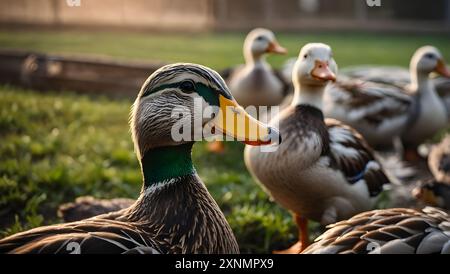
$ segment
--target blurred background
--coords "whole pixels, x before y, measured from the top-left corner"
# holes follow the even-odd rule
[[[0,4],[0,20],[4,23],[54,26],[112,27],[160,30],[201,31],[222,30],[236,30],[245,31],[257,26],[266,25],[275,30],[289,30],[293,31],[313,29],[348,29],[373,30],[448,31],[450,26],[450,8],[447,0],[435,0],[431,2],[416,0],[284,0],[192,0],[188,1],[178,0],[137,0],[133,1],[117,0],[70,0],[66,1],[56,0],[21,0],[17,1],[9,0],[2,0]]]
[[[310,42],[325,42],[333,48],[336,61],[340,67],[363,64],[378,64],[408,67],[411,56],[418,47],[428,44],[436,46],[450,61],[450,0],[424,0],[204,0],[0,0],[0,237],[40,225],[61,222],[56,213],[58,206],[83,195],[105,198],[124,197],[137,198],[142,182],[127,124],[130,106],[144,80],[162,64],[173,62],[195,62],[220,70],[243,62],[242,47],[247,32],[255,27],[265,27],[274,30],[279,42],[289,50],[288,56],[270,56],[267,61],[278,69],[289,57],[295,57],[304,44]],[[243,144],[227,143],[225,155],[208,154],[204,142],[194,146],[194,161],[200,175],[224,212],[238,239],[242,252],[263,252],[286,247],[296,239],[296,229],[288,212],[272,203],[247,172],[242,159]],[[377,207],[388,207],[391,202],[388,195],[384,195]],[[317,234],[317,224],[311,224],[312,238]]]

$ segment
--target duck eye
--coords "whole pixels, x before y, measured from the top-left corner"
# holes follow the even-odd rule
[[[190,92],[195,91],[195,86],[193,82],[188,80],[181,82],[180,87],[180,89],[184,92]]]
[[[304,59],[308,58],[308,54],[305,54],[304,57]]]
[[[434,55],[432,54],[428,54],[427,53],[426,58],[431,59],[435,58],[434,57]]]
[[[265,38],[262,36],[258,36],[256,39],[256,40],[261,41]]]

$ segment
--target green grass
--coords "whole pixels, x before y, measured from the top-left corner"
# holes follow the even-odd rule
[[[153,61],[176,62],[197,62],[218,69],[237,64],[243,62],[242,51],[242,45],[245,33],[205,34],[171,34],[137,33],[90,32],[68,31],[64,32],[46,31],[8,31],[2,30],[0,34],[0,48],[31,49],[37,51],[57,53],[98,54],[130,59]],[[282,33],[277,35],[279,42],[289,49],[289,57],[297,56],[300,49],[307,42],[322,42],[330,44],[334,50],[335,57],[340,67],[358,64],[394,64],[408,66],[411,55],[418,47],[429,44],[437,46],[449,60],[450,58],[450,36],[400,34],[390,35],[353,33],[344,32],[340,33],[320,33],[316,34],[304,33]],[[280,66],[287,56],[270,56],[269,61],[275,66]]]
[[[62,203],[72,201],[76,196],[91,195],[102,198],[123,197],[137,198],[142,180],[133,150],[127,122],[131,102],[127,100],[112,100],[105,98],[90,98],[69,93],[38,93],[0,85],[0,237],[40,225],[60,222],[56,216],[56,208]],[[242,62],[241,48],[244,34],[235,33],[219,34],[164,34],[89,32],[15,31],[0,31],[0,48],[12,48],[57,53],[106,55],[126,59],[173,62],[179,61],[200,63],[218,69]],[[199,143],[194,146],[194,161],[200,175],[225,214],[235,233],[243,252],[264,252],[287,245],[295,239],[296,229],[287,211],[274,204],[253,181],[245,168],[242,157],[243,144],[226,142],[226,155],[218,156],[206,152],[205,144]],[[303,43],[317,41],[329,43],[334,49],[336,59],[340,67],[362,63],[407,65],[414,50],[421,45],[432,44],[440,48],[445,56],[450,60],[450,37],[434,36],[390,35],[346,33],[328,34],[284,34],[278,35],[278,40],[290,50],[290,56],[296,56]],[[268,59],[274,66],[280,66],[287,57],[273,56]],[[317,225],[311,224],[311,230],[317,233]]]

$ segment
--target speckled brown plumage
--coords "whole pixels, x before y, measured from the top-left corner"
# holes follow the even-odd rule
[[[334,119],[326,119],[326,124],[329,130],[337,127],[349,132],[352,137],[340,142],[341,145],[348,148],[352,148],[359,152],[359,156],[355,158],[346,157],[342,157],[338,154],[332,154],[334,159],[333,164],[346,175],[347,178],[357,178],[363,171],[363,177],[369,191],[371,197],[377,196],[383,189],[383,184],[389,184],[390,181],[382,169],[374,169],[366,168],[369,162],[376,161],[373,151],[362,136],[354,129]]]
[[[137,253],[141,251],[147,253],[238,253],[239,249],[235,238],[225,218],[203,184],[195,174],[177,180],[153,192],[144,189],[136,203],[129,208],[121,211],[102,215],[83,221],[37,228],[5,238],[0,241],[0,253],[70,253],[75,251],[70,249],[71,245],[79,246],[79,253]]]
[[[408,115],[409,110],[413,102],[412,97],[403,90],[394,86],[390,86],[379,83],[375,84],[368,82],[364,82],[360,80],[350,79],[344,79],[335,83],[328,88],[328,93],[336,98],[334,103],[336,104],[353,111],[367,109],[367,112],[357,121],[366,122],[376,128],[381,126],[385,122],[391,119],[399,119],[403,116]],[[377,108],[373,107],[375,104],[379,106]]]
[[[422,211],[418,211],[413,209],[399,208],[369,211],[357,215],[347,220],[339,222],[329,226],[329,230],[317,238],[314,244],[308,247],[303,253],[309,254],[313,253],[368,254],[366,253],[383,254],[400,253],[409,254],[420,253],[425,254],[450,253],[450,216],[446,213],[435,208],[428,207]]]
[[[292,121],[282,123],[287,125],[294,124],[302,126],[294,130],[301,135],[311,131],[317,132],[322,139],[322,155],[330,158],[330,167],[343,173],[348,178],[348,182],[352,184],[363,178],[371,197],[377,196],[383,189],[383,185],[391,183],[385,174],[382,169],[378,169],[366,168],[370,161],[376,161],[372,150],[365,140],[357,131],[350,127],[345,125],[341,122],[334,119],[324,119],[322,112],[318,109],[310,106],[302,105],[295,107],[295,114],[292,115]],[[358,157],[350,157],[330,148],[330,143],[333,148],[337,145],[352,149],[358,152]],[[342,138],[342,140],[338,140],[331,135],[337,130],[342,134],[346,134],[346,138]],[[295,124],[293,121],[297,121]]]

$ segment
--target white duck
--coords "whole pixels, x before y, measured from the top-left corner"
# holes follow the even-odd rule
[[[276,54],[286,54],[288,51],[279,44],[273,32],[267,29],[261,28],[256,28],[249,33],[246,38],[244,43],[243,50],[245,64],[227,69],[221,72],[221,75],[225,80],[231,92],[238,102],[245,108],[251,106],[255,106],[254,112],[250,111],[250,114],[262,121],[266,120],[270,115],[267,111],[271,111],[270,107],[275,106],[281,103],[290,86],[288,83],[284,82],[282,76],[267,63],[265,59],[267,54],[275,53]],[[213,142],[208,144],[208,150],[215,153],[222,153],[224,150],[224,142]],[[260,105],[268,107],[267,109],[259,109]]]
[[[327,117],[332,117],[352,126],[364,135],[373,146],[383,146],[390,145],[394,137],[401,137],[404,145],[408,151],[407,155],[414,156],[406,158],[414,158],[416,147],[439,130],[446,126],[448,113],[443,101],[437,94],[434,86],[428,77],[431,72],[436,72],[449,78],[450,73],[446,68],[441,54],[435,47],[427,46],[417,50],[411,61],[411,75],[412,83],[408,88],[395,84],[380,83],[342,77],[340,81],[328,87],[324,99],[324,112]]]
[[[277,150],[269,153],[246,146],[244,154],[246,166],[254,177],[276,202],[293,212],[299,229],[299,242],[285,252],[298,253],[308,245],[307,220],[311,219],[325,225],[350,217],[360,212],[371,209],[377,196],[389,180],[383,171],[380,164],[375,160],[370,148],[358,133],[351,128],[333,119],[324,119],[321,109],[323,93],[328,82],[334,80],[337,67],[330,46],[313,43],[303,47],[294,68],[292,76],[295,92],[292,104],[270,122],[278,127],[283,139]]]
[[[224,77],[233,95],[240,104],[244,107],[251,106],[271,106],[278,105],[284,98],[287,86],[278,73],[266,62],[265,58],[268,53],[286,54],[287,50],[278,43],[273,32],[267,29],[258,28],[251,31],[247,36],[244,43],[243,50],[245,61],[245,65],[240,65],[228,71]]]

